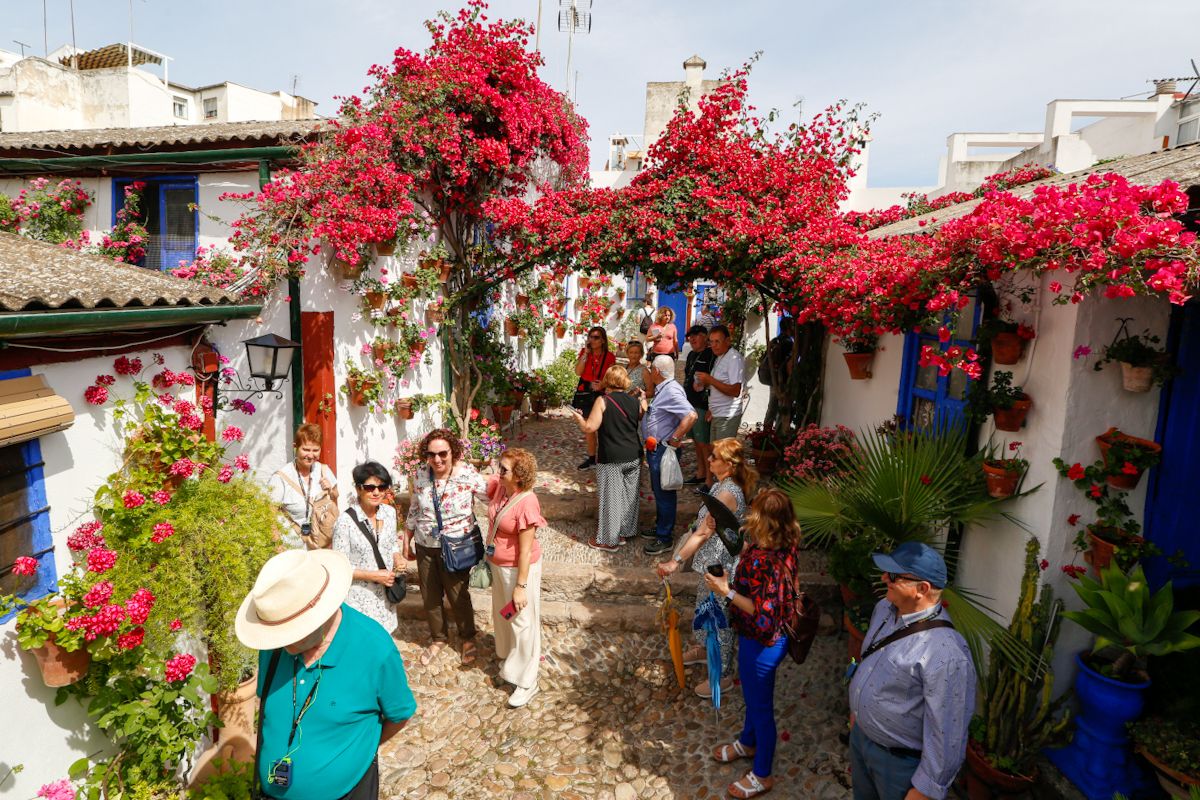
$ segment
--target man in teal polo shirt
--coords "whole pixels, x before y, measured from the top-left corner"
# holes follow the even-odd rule
[[[262,699],[261,728],[255,766],[264,795],[292,800],[375,800],[379,793],[377,748],[405,726],[417,708],[394,640],[378,623],[343,603],[354,575],[349,561],[340,552],[291,550],[277,555],[265,563],[234,624],[240,642],[259,651],[258,694]]]

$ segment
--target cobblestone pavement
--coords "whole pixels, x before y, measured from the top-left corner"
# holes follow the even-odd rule
[[[511,687],[500,683],[490,634],[479,637],[479,657],[471,667],[461,667],[457,652],[447,647],[428,668],[417,661],[424,642],[424,622],[403,621],[397,637],[419,708],[417,717],[380,751],[382,794],[386,798],[547,798],[611,800],[638,798],[724,798],[726,786],[748,769],[749,762],[721,765],[708,755],[714,745],[732,740],[740,729],[744,708],[739,687],[733,687],[716,716],[709,701],[679,689],[668,669],[664,636],[573,630],[545,634],[541,692],[523,709],[509,709],[505,703]],[[840,679],[846,644],[843,636],[819,637],[806,664],[787,662],[780,668],[775,707],[780,734],[775,763],[776,788],[769,796],[783,798],[850,798],[847,757],[836,736],[845,727],[846,705]],[[704,666],[690,666],[689,685],[696,683]]]

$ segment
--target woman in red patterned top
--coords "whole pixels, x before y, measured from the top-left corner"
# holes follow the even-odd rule
[[[600,326],[593,326],[588,333],[587,342],[578,355],[575,370],[580,380],[571,404],[586,418],[590,415],[594,404],[602,393],[601,380],[609,368],[616,363],[616,355],[609,351],[606,329]],[[597,436],[594,432],[585,434],[587,457],[579,464],[578,469],[585,470],[596,466]]]
[[[740,556],[731,589],[727,576],[705,575],[706,584],[714,592],[729,599],[731,623],[738,636],[738,668],[746,709],[743,729],[735,742],[714,748],[713,757],[722,763],[752,757],[754,767],[741,779],[728,787],[729,794],[736,798],[754,797],[769,791],[775,783],[771,775],[776,738],[773,700],[776,670],[787,653],[787,638],[782,629],[794,606],[790,577],[795,573],[801,532],[788,497],[776,488],[761,491],[752,504],[744,528],[748,536],[747,546]]]

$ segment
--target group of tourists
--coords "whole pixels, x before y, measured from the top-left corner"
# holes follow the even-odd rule
[[[259,695],[264,698],[257,770],[265,795],[292,798],[377,798],[379,778],[375,752],[417,709],[392,635],[399,625],[395,605],[405,596],[404,565],[415,560],[431,639],[418,660],[428,667],[448,645],[453,621],[462,665],[475,663],[477,630],[470,588],[491,586],[494,641],[502,679],[513,687],[507,705],[519,709],[537,694],[541,654],[541,552],[536,529],[546,526],[535,491],[536,460],[526,449],[508,448],[486,475],[464,459],[460,439],[448,428],[428,432],[420,443],[426,466],[415,474],[407,516],[401,521],[386,498],[393,487],[390,471],[374,461],[353,468],[354,498],[339,514],[336,478],[320,461],[321,430],[308,423],[295,432],[295,459],[272,476],[269,487],[290,525],[283,538],[289,549],[267,562],[239,614],[236,633],[246,645],[260,650]],[[590,546],[612,552],[641,533],[647,555],[667,556],[652,567],[662,580],[688,567],[699,576],[695,604],[717,603],[729,626],[697,631],[683,663],[707,663],[707,636],[716,637],[720,658],[719,689],[727,693],[739,679],[746,710],[738,737],[711,750],[717,762],[751,760],[751,768],[727,789],[737,799],[770,792],[777,732],[774,710],[775,676],[788,651],[786,625],[796,612],[801,533],[787,495],[772,487],[755,492],[759,478],[736,434],[742,413],[743,362],[724,326],[689,328],[683,383],[676,379],[677,339],[669,309],[659,309],[645,343],[630,342],[625,366],[617,364],[604,328],[593,328],[575,369],[580,379],[573,407],[596,474],[600,513]],[[940,554],[925,545],[905,544],[892,554],[875,554],[888,595],[875,608],[860,659],[846,673],[851,713],[850,752],[855,800],[915,800],[945,797],[965,754],[966,728],[973,711],[974,671],[964,642],[948,621],[940,599],[947,573]],[[717,514],[704,505],[681,538],[675,539],[677,493],[684,484],[698,487],[727,510],[746,538],[737,555],[717,531]],[[638,532],[639,485],[645,468],[655,497],[655,528]],[[676,453],[689,433],[697,454],[697,473],[684,480]],[[710,698],[715,687],[706,678],[692,690]],[[322,682],[337,706],[315,702]],[[475,500],[487,502],[486,520],[475,518]]]

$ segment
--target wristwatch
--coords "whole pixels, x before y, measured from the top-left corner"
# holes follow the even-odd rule
[[[736,595],[736,591],[732,588],[730,588],[729,592],[725,595],[725,599],[732,601]]]
[[[673,557],[673,559],[676,563],[683,564],[684,558],[680,554],[676,553]]]

